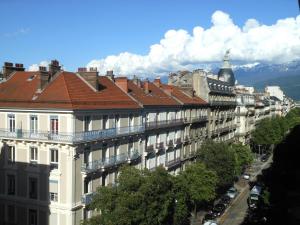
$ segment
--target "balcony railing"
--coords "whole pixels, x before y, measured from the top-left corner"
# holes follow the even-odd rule
[[[195,116],[197,117],[184,118],[184,122],[187,123],[191,123],[204,122],[208,120],[208,117],[206,116]]]
[[[146,130],[158,129],[161,128],[177,126],[183,125],[184,123],[183,119],[174,119],[172,120],[155,121],[146,122],[145,127]]]
[[[74,143],[87,142],[91,141],[100,140],[119,137],[142,132],[145,130],[145,127],[141,125],[142,126],[133,126],[127,127],[113,128],[101,130],[95,130],[83,132],[67,133],[60,132],[56,133],[47,132],[43,131],[33,131],[35,132],[29,130],[17,129],[13,132],[9,130],[5,129],[0,129],[0,137],[6,139],[17,139],[34,140],[49,141],[53,142]]]
[[[213,101],[215,100],[209,102],[211,106],[232,106],[230,105],[235,106],[237,105],[237,102],[235,101]]]
[[[135,151],[129,154],[127,153],[123,153],[118,155],[112,156],[99,160],[92,161],[84,164],[82,166],[82,171],[88,173],[94,172],[100,170],[102,171],[113,166],[115,166],[137,159],[141,156],[139,152],[137,151]]]
[[[87,205],[91,203],[93,199],[93,197],[95,194],[94,192],[90,192],[90,193],[83,194],[81,198],[81,202],[82,204]]]
[[[168,170],[169,169],[180,166],[181,162],[180,156],[179,158],[174,159],[166,162],[166,166]]]

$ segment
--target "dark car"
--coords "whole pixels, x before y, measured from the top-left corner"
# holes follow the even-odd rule
[[[215,205],[212,211],[212,214],[216,217],[222,215],[226,208],[226,206],[224,205],[225,204],[219,203]]]
[[[219,203],[221,203],[225,205],[226,207],[230,204],[231,200],[231,198],[227,195],[223,195],[221,198]]]
[[[202,221],[203,224],[208,221],[210,220],[214,220],[216,217],[212,212],[208,212],[207,215],[206,213]]]
[[[261,156],[261,160],[262,162],[266,162],[268,159],[268,155],[265,154]]]

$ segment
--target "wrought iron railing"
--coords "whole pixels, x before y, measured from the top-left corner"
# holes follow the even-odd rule
[[[113,128],[101,130],[95,130],[83,132],[67,133],[61,132],[53,133],[45,131],[34,131],[29,130],[17,129],[13,132],[7,129],[0,129],[0,138],[5,139],[15,139],[36,140],[56,142],[71,143],[87,142],[96,140],[100,140],[122,136],[143,132],[145,129],[145,127],[141,125],[139,126],[133,126],[127,127]]]
[[[127,153],[121,153],[121,154],[108,157],[98,160],[90,161],[92,162],[84,163],[82,166],[82,171],[87,173],[94,172],[100,170],[102,171],[103,170],[110,167],[119,165],[137,159],[142,155],[140,154],[137,150],[129,154]]]
[[[172,120],[155,121],[146,122],[145,125],[145,129],[148,130],[160,128],[176,126],[182,125],[184,124],[183,119],[174,119]]]

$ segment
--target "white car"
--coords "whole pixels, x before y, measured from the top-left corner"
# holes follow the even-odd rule
[[[249,180],[250,178],[250,174],[246,173],[245,174],[244,172],[243,177],[245,180]]]
[[[238,192],[236,188],[235,187],[231,187],[227,192],[227,195],[232,199],[233,199],[237,196]]]
[[[215,221],[213,220],[209,220],[207,221],[202,225],[217,225],[219,224]]]

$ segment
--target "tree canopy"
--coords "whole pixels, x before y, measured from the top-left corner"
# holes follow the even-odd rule
[[[198,151],[198,160],[204,163],[209,170],[215,171],[218,177],[218,188],[222,189],[232,184],[235,176],[236,163],[235,154],[228,144],[222,143],[217,143],[210,140],[204,142],[201,147]]]

